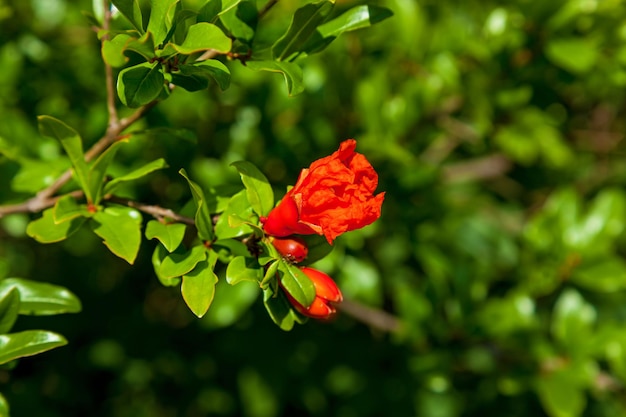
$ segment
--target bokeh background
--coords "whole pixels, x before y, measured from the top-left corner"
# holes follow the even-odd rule
[[[620,0],[487,1],[379,0],[372,3],[392,9],[395,16],[368,29],[345,34],[321,54],[303,59],[306,92],[289,98],[282,76],[250,71],[235,61],[228,64],[233,75],[230,89],[189,93],[179,89],[150,112],[140,128],[175,127],[180,135],[137,135],[118,155],[116,169],[123,171],[164,156],[171,167],[123,191],[130,198],[179,210],[190,197],[186,183],[176,172],[184,167],[202,187],[240,187],[238,175],[229,163],[243,159],[253,162],[268,176],[280,196],[308,163],[335,150],[341,140],[352,137],[380,174],[379,190],[387,192],[381,219],[370,227],[341,236],[332,254],[317,265],[334,276],[348,299],[395,317],[399,325],[376,327],[346,312],[330,323],[311,322],[285,334],[267,316],[255,285],[219,283],[215,301],[206,317],[198,320],[185,306],[178,289],[161,287],[149,262],[155,242],[144,241],[135,266],[111,255],[87,230],[60,244],[39,245],[24,234],[30,215],[20,214],[0,219],[0,276],[15,276],[65,285],[81,298],[84,310],[76,315],[19,318],[16,329],[46,328],[64,334],[69,345],[19,362],[16,368],[0,370],[0,390],[10,402],[13,416],[64,417],[334,416],[341,417],[394,416],[444,417],[477,416],[626,416],[626,238],[626,149],[624,139],[626,68],[626,6]],[[28,188],[64,170],[61,147],[38,136],[35,116],[49,113],[79,130],[89,146],[103,134],[107,121],[103,70],[97,37],[81,11],[93,9],[90,0],[0,0],[0,137],[15,151],[32,157],[31,175],[22,175],[17,164],[0,155],[0,202],[25,200]],[[268,14],[268,37],[283,30],[300,2],[283,1]],[[360,2],[337,0],[336,13]],[[182,2],[193,8],[199,1]]]

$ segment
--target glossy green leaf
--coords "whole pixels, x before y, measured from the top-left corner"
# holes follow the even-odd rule
[[[162,285],[167,286],[176,286],[180,284],[181,278],[180,276],[169,277],[162,274],[161,272],[161,268],[163,260],[168,256],[168,252],[163,245],[157,244],[152,257],[152,262],[155,273]]]
[[[243,183],[246,189],[247,198],[253,209],[259,216],[265,216],[270,212],[274,205],[274,197],[272,188],[268,180],[262,172],[255,166],[252,163],[245,161],[232,162],[231,166],[234,166],[240,174]]]
[[[141,215],[138,211],[131,208],[118,206],[113,206],[97,212],[93,217],[92,230],[103,239],[103,243],[107,246],[112,253],[125,260],[130,264],[133,264],[138,253],[141,241],[141,223],[142,219]]]
[[[105,175],[108,168],[120,147],[129,142],[125,138],[124,140],[120,140],[114,143],[103,152],[91,165],[89,171],[88,187],[89,186],[93,204],[98,204],[103,196],[104,182]]]
[[[89,217],[92,215],[88,210],[86,205],[77,203],[75,198],[69,195],[65,195],[57,200],[53,208],[53,221],[58,224],[81,217]]]
[[[253,281],[257,282],[262,280],[263,274],[263,267],[260,266],[256,258],[245,256],[237,256],[229,263],[226,272],[226,280],[229,284],[234,285],[243,281]]]
[[[196,206],[195,223],[200,239],[207,241],[212,241],[214,236],[213,225],[211,216],[203,190],[194,182],[189,179],[184,169],[182,169],[178,172],[187,180],[189,186]]]
[[[218,26],[205,22],[201,22],[190,26],[186,37],[181,45],[172,44],[172,48],[180,53],[188,55],[196,52],[200,52],[208,50],[213,50],[219,53],[225,53],[229,52],[232,46],[232,41],[222,31]]]
[[[334,3],[330,1],[322,1],[317,3],[307,4],[296,11],[290,26],[287,31],[272,47],[272,53],[275,60],[282,61],[293,59],[298,54],[303,51],[303,47],[315,32],[318,26],[324,22],[333,9]]]
[[[56,333],[42,330],[28,330],[20,332],[0,335],[0,365],[16,359],[23,357],[35,355],[63,345],[67,344],[66,338]]]
[[[213,271],[217,257],[215,253],[211,251],[207,260],[199,262],[193,270],[182,277],[181,291],[183,299],[192,312],[198,317],[202,318],[208,310],[213,300],[215,293],[215,286],[219,279]]]
[[[241,0],[209,0],[202,6],[198,12],[198,16],[197,18],[198,22],[202,22],[215,23],[220,15],[227,12],[239,4]]]
[[[220,215],[215,226],[215,234],[221,239],[234,238],[252,234],[255,230],[250,226],[244,222],[253,222],[257,221],[251,206],[247,199],[246,190],[242,190],[230,198],[226,209]],[[233,226],[230,219],[235,217],[237,225]]]
[[[116,178],[106,183],[104,190],[105,194],[111,193],[120,185],[124,183],[136,180],[146,176],[151,173],[158,170],[169,167],[163,157],[153,161],[146,164],[139,168],[134,170],[129,173]]]
[[[54,207],[43,211],[43,216],[40,218],[30,222],[27,227],[26,232],[29,236],[41,243],[50,243],[62,241],[73,234],[80,229],[86,219],[83,217],[76,218],[70,221],[65,221],[61,223],[56,223],[54,217]]]
[[[191,272],[199,262],[206,260],[207,256],[207,251],[205,247],[201,245],[197,245],[188,250],[180,248],[164,257],[159,268],[159,274],[165,278],[173,278],[182,276]]]
[[[0,294],[0,334],[8,333],[13,326],[18,316],[20,305],[20,296],[17,288],[13,287],[7,291]]]
[[[278,269],[279,279],[283,288],[287,292],[297,301],[303,306],[307,307],[311,305],[316,295],[314,284],[301,270],[301,269],[281,259],[279,261]]]
[[[169,252],[173,252],[182,242],[186,229],[186,225],[179,223],[170,223],[168,224],[162,223],[156,220],[152,220],[147,223],[145,234],[147,239],[157,238]]]
[[[176,8],[179,3],[179,0],[151,0],[150,15],[147,27],[148,32],[152,33],[157,44],[163,42],[169,31],[169,26],[167,25],[172,23],[167,21],[168,14],[172,8]]]
[[[204,317],[201,324],[210,328],[218,328],[230,326],[238,322],[254,303],[260,293],[258,284],[250,282],[243,282],[237,286],[230,285],[223,280],[220,280],[215,287],[215,296],[207,313]]]
[[[270,288],[268,288],[263,291],[264,300],[264,305],[272,321],[284,331],[290,331],[293,327],[295,323],[295,320],[292,308],[284,293],[280,289],[276,293]]]
[[[270,263],[266,264],[265,272],[262,280],[260,284],[261,288],[265,290],[269,287],[276,287],[278,284],[278,280],[277,282],[278,276],[277,274],[280,263],[277,258]]]
[[[380,22],[392,16],[393,12],[386,8],[373,5],[361,5],[352,8],[337,17],[325,23],[318,28],[319,32],[324,38],[331,37],[336,37],[346,32],[368,27],[372,25]]]
[[[19,313],[27,315],[52,315],[66,313],[75,313],[81,311],[82,306],[80,300],[70,291],[63,287],[57,285],[41,282],[17,278],[8,278],[0,281],[0,297],[4,297],[8,293],[16,289],[19,293],[20,302],[19,305]]]
[[[296,95],[304,91],[303,77],[302,70],[298,65],[288,62],[264,61],[246,61],[246,67],[256,71],[266,71],[280,73],[283,75],[287,86],[288,92],[290,96]]]
[[[18,192],[33,194],[52,184],[59,177],[70,167],[69,161],[65,158],[61,158],[54,160],[48,160],[44,161],[36,160],[20,159],[20,165],[18,173],[11,178],[11,189]]]
[[[133,37],[130,38],[123,47],[123,52],[127,50],[132,51],[144,57],[145,60],[149,61],[156,56],[155,50],[154,40],[152,34],[148,32],[139,38]]]
[[[209,86],[211,81],[215,81],[219,86],[221,90],[227,89],[230,83],[230,73],[227,67],[219,61],[215,60],[208,60],[192,64],[178,65],[179,72],[172,72],[172,82],[188,91],[196,91],[205,89]]]
[[[171,20],[171,23],[169,31],[160,45],[169,43],[179,30],[182,32],[185,30],[179,28],[181,25],[186,24],[186,20],[195,20],[197,13],[191,10],[181,8],[181,4],[182,3],[178,2],[175,7],[171,8],[168,14],[168,20]]]
[[[88,170],[83,151],[82,142],[81,138],[76,131],[61,121],[50,116],[39,116],[38,119],[40,132],[44,136],[59,140],[70,159],[73,166],[76,179],[83,190],[88,200],[91,201],[92,199],[88,185]]]
[[[247,246],[242,242],[238,240],[234,239],[221,239],[213,243],[211,247],[218,255],[219,260],[223,263],[227,264],[231,262],[235,257],[242,256],[250,256]]]
[[[151,63],[146,62],[126,68],[119,73],[117,83],[117,92],[120,99],[124,105],[133,108],[145,105],[157,99],[163,90],[165,80],[162,72],[161,65],[157,62]]]
[[[139,4],[139,0],[111,0],[111,2],[129,21],[134,27],[142,33],[144,34],[142,13]]]

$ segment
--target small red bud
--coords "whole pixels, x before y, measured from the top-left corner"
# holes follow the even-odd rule
[[[304,240],[295,236],[284,238],[271,238],[270,240],[273,245],[281,255],[290,261],[296,263],[302,262],[308,256],[308,246]]]
[[[285,291],[288,298],[291,303],[297,311],[306,316],[317,319],[329,319],[336,311],[332,303],[337,303],[343,300],[342,294],[334,281],[327,274],[309,267],[302,267],[301,270],[310,278],[314,285],[316,293],[316,296],[312,304],[307,308],[298,303],[289,293]]]

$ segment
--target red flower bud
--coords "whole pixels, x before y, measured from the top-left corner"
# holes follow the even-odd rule
[[[269,214],[263,223],[264,230],[268,235],[283,237],[293,234],[315,234],[324,235],[329,243],[342,233],[360,228],[370,224],[380,217],[381,206],[384,198],[384,193],[373,195],[378,183],[378,175],[364,156],[355,152],[356,140],[350,139],[341,143],[339,149],[331,155],[313,162],[308,169],[303,169],[294,187],[290,189],[281,201]]]
[[[281,238],[272,237],[270,240],[273,245],[281,255],[290,261],[296,263],[303,261],[308,256],[308,247],[305,241],[301,238],[294,236],[291,237]]]
[[[337,303],[343,300],[342,294],[334,281],[327,274],[309,267],[302,267],[301,270],[310,278],[314,285],[316,293],[316,296],[312,304],[307,308],[303,306],[290,295],[289,293],[285,292],[291,304],[295,307],[297,311],[306,316],[317,319],[326,319],[331,317],[336,311],[334,307],[331,303]]]

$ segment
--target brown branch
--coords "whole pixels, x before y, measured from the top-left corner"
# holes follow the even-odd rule
[[[114,196],[105,196],[105,200],[110,202],[127,206],[143,212],[150,215],[159,220],[168,219],[174,220],[176,222],[183,223],[189,225],[194,226],[195,222],[193,218],[187,217],[179,214],[170,209],[169,209],[154,205],[150,205],[138,202],[125,198]]]
[[[345,300],[335,305],[335,307],[342,312],[347,314],[360,321],[376,329],[387,332],[397,332],[401,330],[402,326],[402,322],[396,317],[382,310],[376,309],[373,308],[354,301]]]

